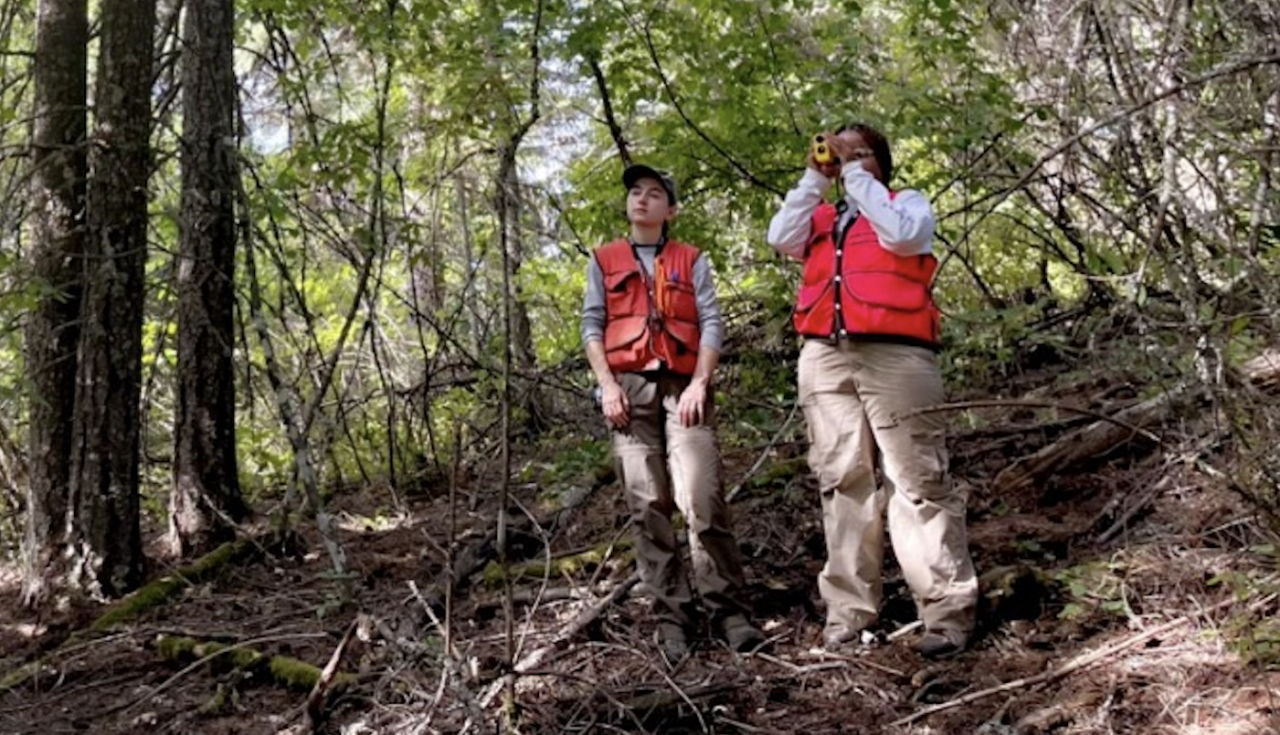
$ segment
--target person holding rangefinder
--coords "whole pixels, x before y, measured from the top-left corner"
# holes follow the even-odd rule
[[[798,364],[798,391],[810,438],[808,461],[819,483],[827,558],[819,577],[819,591],[827,606],[823,641],[828,650],[850,645],[877,622],[882,598],[882,570],[886,512],[889,537],[925,629],[915,647],[926,658],[942,658],[960,653],[968,647],[974,626],[978,586],[965,528],[966,496],[951,480],[941,415],[919,410],[945,401],[937,354],[940,348],[939,314],[930,293],[937,262],[931,251],[935,220],[930,202],[920,191],[888,189],[894,167],[890,147],[884,135],[865,124],[852,124],[812,141],[802,176],[770,223],[767,242],[779,252],[803,262],[803,275],[792,321],[804,340]],[[825,201],[833,181],[841,194],[835,204]]]

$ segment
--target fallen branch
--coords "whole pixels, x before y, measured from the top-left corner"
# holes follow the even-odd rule
[[[800,403],[796,400],[783,424],[771,439],[755,462],[726,495],[726,502],[730,504],[745,485],[758,471],[782,437],[786,433],[797,414]]]
[[[924,414],[980,408],[1038,408],[1059,410],[1091,417],[1101,422],[1110,423],[1127,430],[1135,435],[1142,435],[1150,440],[1158,442],[1160,438],[1129,421],[1124,415],[1129,409],[1125,409],[1115,416],[1104,414],[1091,409],[1057,402],[1014,399],[1006,400],[979,400],[939,404],[918,409],[897,416],[901,419]]]
[[[1129,526],[1130,520],[1166,490],[1171,483],[1172,475],[1165,475],[1162,479],[1143,492],[1108,528],[1098,535],[1097,540],[1099,544],[1105,544]]]
[[[127,597],[112,605],[90,625],[89,630],[96,633],[133,619],[171,599],[186,588],[212,579],[226,567],[251,555],[258,547],[256,543],[246,538],[225,543],[194,562],[142,587]]]
[[[233,669],[243,669],[266,673],[271,680],[291,689],[311,691],[321,682],[323,672],[319,667],[292,657],[280,655],[269,655],[255,649],[248,644],[229,645],[214,641],[201,641],[197,639],[163,636],[156,637],[155,648],[162,658],[179,661],[196,657],[196,665],[225,657]],[[339,675],[337,683],[341,685],[354,681],[354,677]]]
[[[177,659],[187,655],[200,655],[198,659],[167,679],[135,699],[97,714],[100,721],[119,712],[126,712],[150,700],[167,689],[187,674],[217,658],[230,655],[234,656],[239,651],[247,651],[251,654],[256,653],[249,646],[283,640],[293,640],[328,637],[323,633],[302,633],[298,634],[265,636],[230,645],[212,642],[201,642],[189,638],[160,635],[156,637],[156,646],[159,651],[161,641],[167,640]],[[284,657],[271,657],[271,660],[286,660],[308,666],[302,662]],[[254,664],[262,661],[261,654],[256,655],[260,658],[251,659]],[[268,667],[274,677],[275,671]]]

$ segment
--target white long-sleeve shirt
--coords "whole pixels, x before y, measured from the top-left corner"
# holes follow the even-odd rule
[[[909,256],[930,252],[936,220],[930,202],[921,192],[910,189],[901,190],[892,199],[888,189],[856,160],[843,165],[844,199],[849,205],[837,227],[842,228],[847,220],[857,214],[867,218],[884,248],[898,255]],[[833,180],[814,169],[807,167],[797,186],[788,192],[781,208],[772,218],[767,235],[768,243],[782,254],[802,260],[812,234],[812,215],[823,199]]]

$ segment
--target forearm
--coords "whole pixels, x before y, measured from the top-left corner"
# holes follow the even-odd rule
[[[590,366],[598,384],[602,387],[612,384],[616,384],[617,381],[608,363],[604,347],[602,342],[593,340],[586,343],[586,354]]]
[[[690,381],[694,383],[699,383],[705,388],[711,385],[720,357],[720,350],[704,346],[700,348],[694,374]]]
[[[722,348],[724,331],[722,314],[718,302],[714,281],[707,258],[699,257],[694,266],[694,281],[700,333],[700,348],[708,348],[718,351]]]
[[[884,248],[899,255],[908,256],[930,252],[935,223],[931,205],[921,192],[906,189],[893,198],[886,187],[855,161],[845,165],[842,174],[845,187],[845,198],[872,226]]]

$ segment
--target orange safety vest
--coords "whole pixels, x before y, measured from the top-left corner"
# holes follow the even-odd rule
[[[666,368],[683,375],[691,375],[695,372],[700,341],[700,334],[693,268],[700,255],[698,248],[675,241],[666,241],[657,252],[652,279],[644,270],[629,240],[621,239],[607,244],[595,250],[595,257],[603,273],[606,317],[603,343],[610,368],[616,372],[637,372]]]
[[[869,221],[859,215],[845,233],[841,247],[835,247],[837,211],[832,203],[822,203],[813,214],[811,239],[806,249],[802,282],[798,295],[793,322],[800,335],[822,338],[857,337],[925,346],[937,350],[940,346],[940,314],[931,297],[931,284],[938,262],[931,253],[903,257],[884,248]]]

